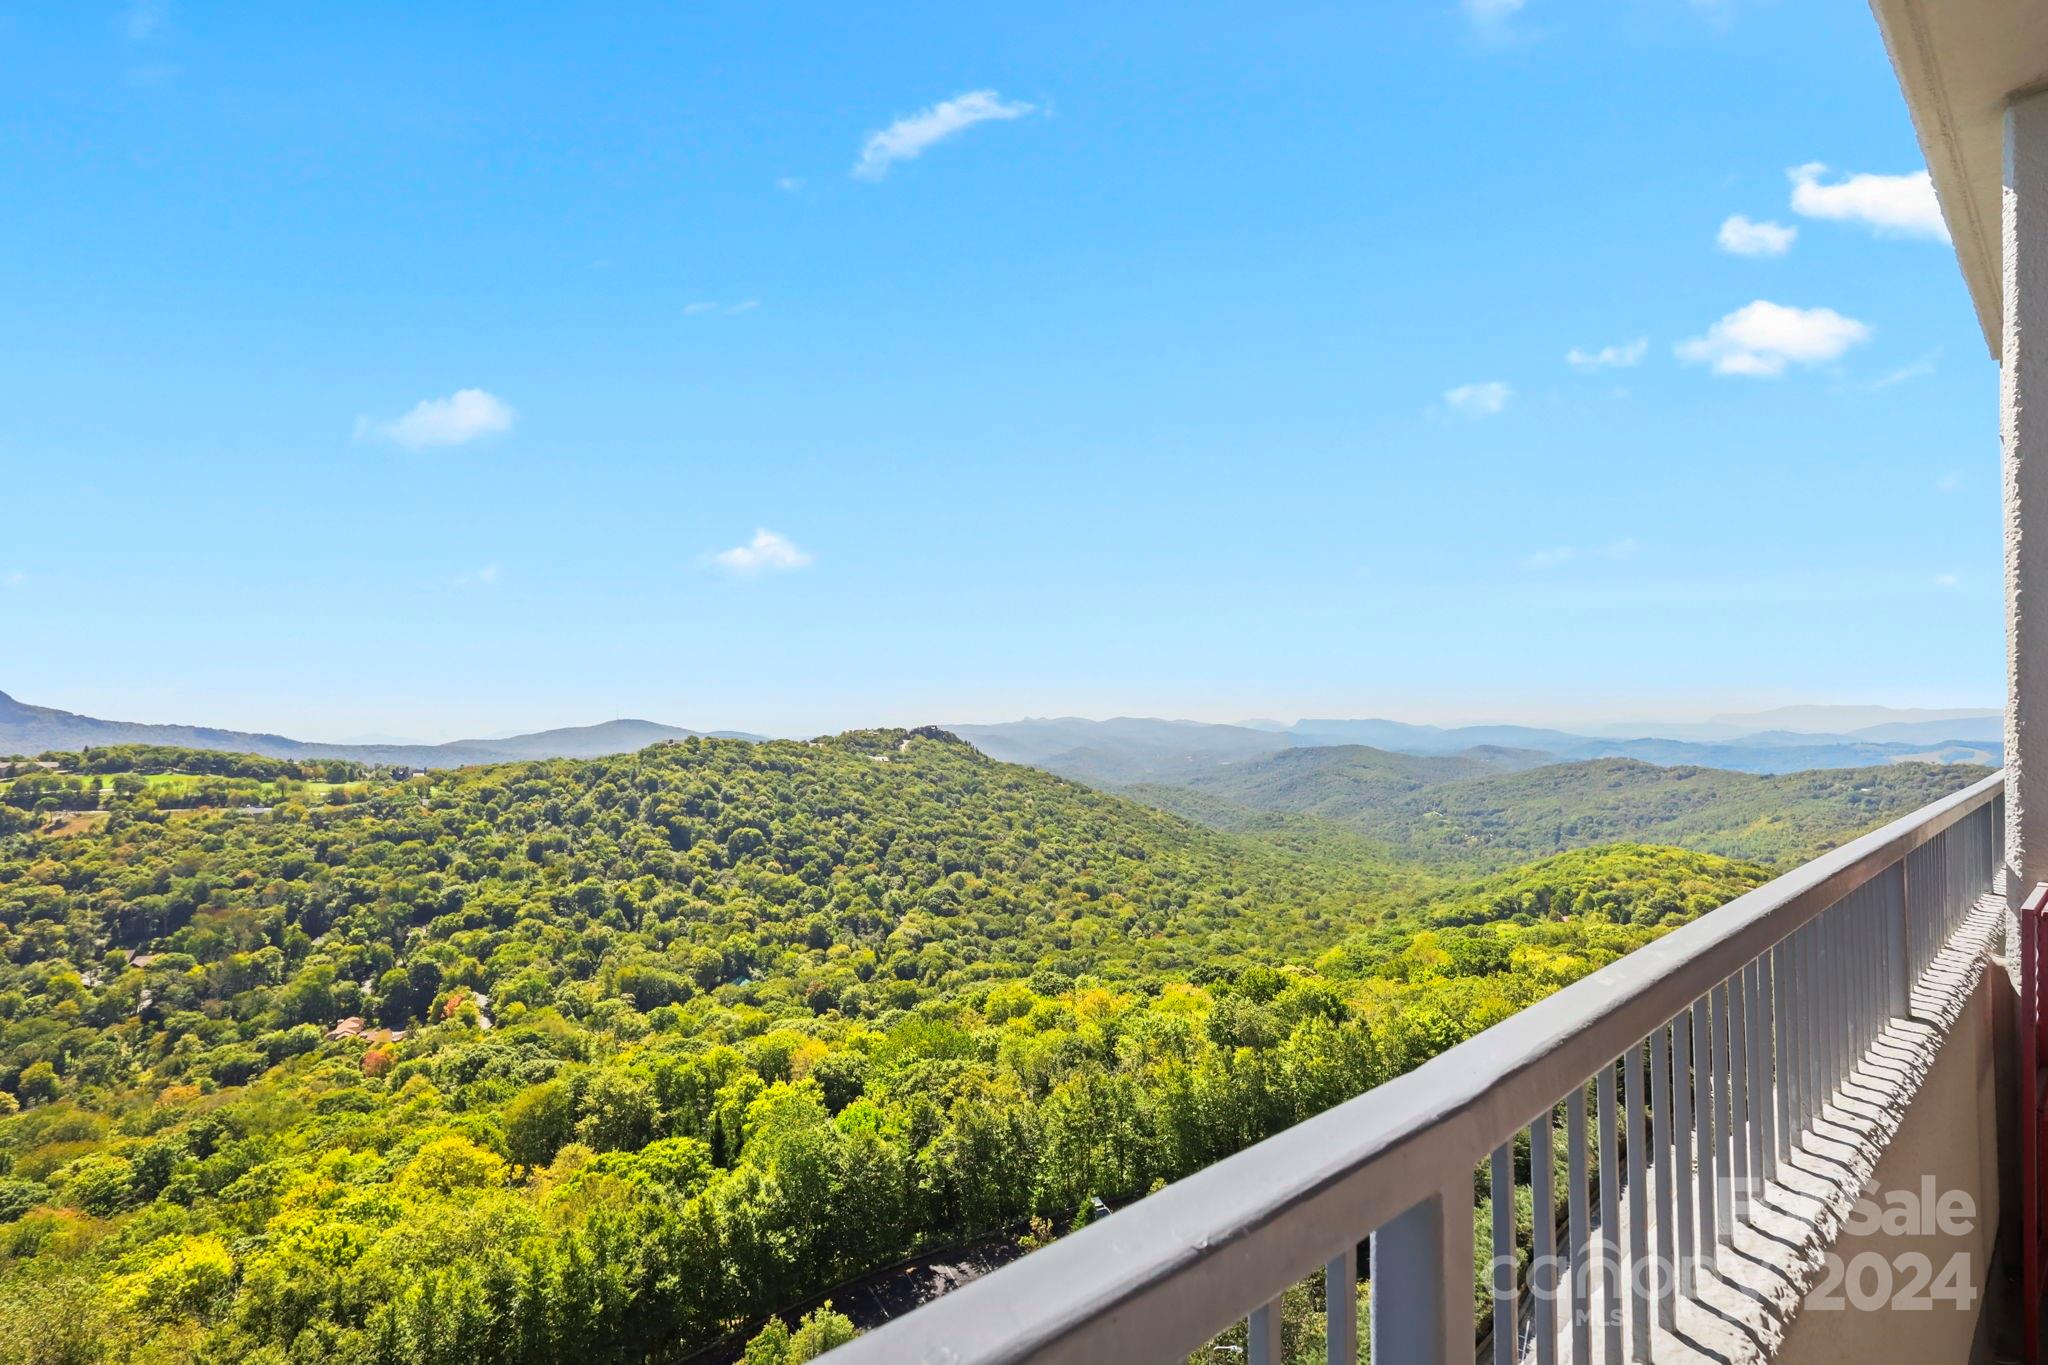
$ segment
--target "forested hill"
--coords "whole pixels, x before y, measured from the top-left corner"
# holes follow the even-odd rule
[[[624,719],[489,739],[468,739],[439,744],[395,743],[340,744],[303,741],[273,734],[184,725],[108,720],[21,702],[0,691],[0,757],[113,746],[181,746],[191,749],[301,761],[338,760],[367,765],[437,768],[548,757],[592,757],[624,753],[664,740],[685,738],[702,732],[642,720]],[[738,732],[714,731],[716,738],[760,738]]]
[[[1499,868],[1565,850],[1621,840],[1673,845],[1788,866],[1973,782],[1991,770],[1973,765],[1909,763],[1767,775],[1697,767],[1665,767],[1620,757],[1534,767],[1496,757],[1485,760],[1495,771],[1446,769],[1463,757],[1419,758],[1355,745],[1289,751],[1260,761],[1211,770],[1179,786],[1149,785],[1124,789],[1126,794],[1224,830],[1272,829],[1273,821],[1252,814],[1313,817],[1362,837],[1395,858],[1450,870]]]
[[[457,1362],[675,1360],[715,1340],[764,1333],[754,1360],[793,1361],[847,1328],[825,1314],[794,1336],[762,1319],[900,1255],[994,1230],[1035,1240],[1191,1171],[1398,1073],[1764,878],[1760,867],[1669,849],[1602,847],[1469,884],[1385,861],[1366,839],[1318,824],[1232,835],[984,756],[942,732],[872,731],[808,743],[687,740],[616,758],[510,764],[409,777],[193,755],[191,786],[162,750],[98,751],[90,791],[43,770],[4,780],[0,834],[0,1360]]]

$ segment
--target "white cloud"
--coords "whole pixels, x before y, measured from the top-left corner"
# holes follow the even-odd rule
[[[761,305],[758,299],[751,298],[728,304],[716,301],[695,301],[684,305],[682,312],[684,316],[701,316],[715,313],[728,316],[742,314],[755,310]]]
[[[163,0],[131,0],[122,15],[122,28],[127,39],[134,43],[144,43],[156,37],[162,29],[166,16],[166,6]]]
[[[1533,552],[1519,560],[1519,567],[1526,571],[1541,571],[1558,568],[1580,560],[1626,561],[1633,558],[1641,549],[1640,542],[1631,536],[1585,550],[1569,545],[1557,546]]]
[[[1853,174],[1832,184],[1820,183],[1827,166],[1817,162],[1793,168],[1787,173],[1793,182],[1791,208],[1806,217],[1863,223],[1884,234],[1918,236],[1944,241],[1950,239],[1927,171],[1899,175]]]
[[[1757,221],[1736,213],[1724,221],[1717,234],[1717,244],[1721,250],[1730,254],[1752,257],[1777,257],[1785,255],[1791,248],[1798,234],[1797,227],[1784,225],[1771,221]]]
[[[1939,476],[1935,481],[1934,486],[1937,492],[1944,494],[1954,493],[1961,487],[1961,479],[1959,474],[1951,472]]]
[[[457,587],[487,587],[496,585],[501,577],[500,566],[494,562],[456,575],[454,581]]]
[[[1475,419],[1493,416],[1502,412],[1512,396],[1513,390],[1507,383],[1500,381],[1488,381],[1460,385],[1443,393],[1443,400],[1453,412]]]
[[[1525,0],[1461,0],[1461,7],[1476,31],[1484,38],[1498,39],[1508,37],[1510,21],[1524,8]]]
[[[746,543],[717,553],[710,557],[713,564],[726,572],[741,576],[754,576],[766,571],[790,571],[810,565],[813,557],[782,535],[759,527],[752,539]]]
[[[805,188],[807,181],[802,177],[786,176],[777,179],[776,186],[785,192],[793,194],[801,192]]]
[[[1909,365],[1902,365],[1876,381],[1871,388],[1887,389],[1896,384],[1903,384],[1909,379],[1918,379],[1934,373],[1934,356],[1923,356]]]
[[[1953,573],[1942,573],[1934,576],[1933,580],[1934,586],[1945,589],[1953,589],[1959,586],[1961,581],[1960,575]]]
[[[1566,359],[1569,365],[1584,372],[1595,372],[1603,369],[1632,367],[1640,362],[1646,355],[1649,343],[1646,336],[1624,344],[1606,346],[1591,352],[1575,346],[1567,352]]]
[[[1835,359],[1872,335],[1869,325],[1827,308],[1804,309],[1758,300],[1720,319],[1702,336],[1678,343],[1676,353],[1683,361],[1711,364],[1714,373],[1764,378],[1782,374],[1789,364],[1811,365]]]
[[[1018,101],[1006,101],[994,90],[979,90],[965,93],[899,119],[868,137],[851,174],[857,178],[877,181],[885,177],[893,163],[917,158],[934,145],[981,122],[1022,118],[1037,111],[1034,105]]]
[[[684,316],[696,316],[717,311],[720,305],[712,301],[694,301],[685,305],[682,310]]]
[[[462,389],[447,398],[423,400],[403,416],[385,422],[359,417],[356,426],[356,439],[379,437],[412,450],[464,444],[473,440],[511,430],[517,413],[501,399],[479,388]]]
[[[750,298],[731,305],[725,310],[728,315],[735,315],[749,312],[759,307],[759,300]]]
[[[1526,570],[1542,570],[1559,567],[1575,560],[1578,556],[1577,548],[1569,546],[1560,546],[1531,553],[1520,560],[1520,567]]]

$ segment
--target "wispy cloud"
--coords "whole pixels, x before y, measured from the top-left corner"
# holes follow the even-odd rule
[[[495,586],[501,578],[501,569],[497,563],[492,562],[456,575],[453,581],[457,587],[488,587]]]
[[[1936,587],[1946,589],[1953,589],[1959,587],[1962,581],[1960,575],[1952,572],[1937,573],[1932,580]]]
[[[1036,112],[1036,106],[1022,101],[1005,101],[995,90],[978,90],[965,93],[894,121],[887,127],[869,135],[850,174],[857,178],[877,181],[884,178],[895,163],[916,158],[935,145],[982,122],[1020,119]]]
[[[1852,346],[1869,339],[1871,327],[1828,308],[1805,309],[1757,300],[1715,322],[1705,335],[1678,343],[1675,353],[1684,361],[1709,364],[1717,374],[1753,377],[1776,377],[1793,364],[1808,366],[1836,359]]]
[[[10,589],[18,588],[25,585],[28,581],[28,576],[26,572],[19,570],[12,570],[0,574],[0,585]]]
[[[736,576],[751,577],[766,572],[783,572],[804,568],[813,562],[813,556],[797,546],[785,536],[764,528],[758,528],[752,539],[744,544],[710,555],[711,564],[723,571]]]
[[[1443,392],[1443,402],[1452,412],[1468,418],[1476,419],[1494,416],[1502,412],[1514,394],[1511,386],[1503,381],[1486,381],[1461,385]]]
[[[1789,252],[1798,234],[1798,227],[1779,224],[1773,221],[1757,221],[1736,213],[1722,223],[1716,238],[1718,247],[1726,253],[1749,257],[1780,257]]]
[[[784,192],[792,194],[800,193],[806,186],[807,182],[803,177],[785,176],[777,179],[776,187]]]
[[[1500,41],[1512,36],[1512,20],[1524,8],[1525,0],[1460,0],[1460,6],[1477,35],[1490,41]]]
[[[1578,561],[1624,561],[1632,558],[1641,550],[1640,542],[1631,537],[1584,549],[1570,545],[1560,545],[1533,552],[1519,560],[1519,567],[1525,571],[1543,571],[1558,568]]]
[[[1944,494],[1950,494],[1955,492],[1961,487],[1961,478],[1959,474],[1951,472],[1938,476],[1934,483],[1935,491]]]
[[[1828,167],[1816,161],[1792,169],[1787,173],[1793,184],[1791,208],[1806,217],[1862,223],[1882,234],[1925,237],[1946,242],[1950,239],[1927,171],[1898,175],[1852,174],[1832,183],[1821,183]]]
[[[1911,363],[1894,369],[1861,385],[1865,390],[1880,390],[1933,374],[1936,368],[1936,355],[1930,354]]]
[[[123,34],[130,43],[145,43],[158,36],[162,30],[167,16],[166,0],[130,0],[122,12],[121,21]]]
[[[1639,363],[1647,353],[1649,342],[1646,336],[1624,344],[1605,346],[1590,352],[1574,345],[1566,354],[1566,363],[1583,372],[1595,372],[1606,369],[1631,367]]]
[[[355,431],[357,440],[380,438],[409,449],[455,446],[511,430],[517,415],[503,400],[480,388],[463,389],[446,398],[423,400],[406,414],[386,422],[364,417],[358,418]]]

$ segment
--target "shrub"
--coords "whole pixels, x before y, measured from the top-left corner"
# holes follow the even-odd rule
[[[127,1159],[109,1155],[93,1155],[81,1159],[72,1165],[64,1189],[67,1202],[97,1217],[110,1216],[124,1207],[131,1198],[133,1183],[132,1167]]]
[[[39,1181],[14,1177],[0,1177],[0,1223],[10,1223],[20,1218],[31,1209],[48,1201],[51,1192],[48,1186]]]
[[[223,1241],[214,1234],[184,1239],[178,1247],[143,1270],[124,1278],[116,1294],[129,1308],[161,1321],[204,1314],[233,1285],[236,1268],[234,1258]]]

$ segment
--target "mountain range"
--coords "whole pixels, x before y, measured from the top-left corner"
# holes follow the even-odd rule
[[[587,726],[567,727],[494,739],[468,739],[439,744],[331,744],[297,740],[274,734],[181,725],[112,721],[24,703],[0,692],[0,755],[63,751],[122,744],[169,745],[195,749],[253,753],[276,758],[309,759],[339,758],[374,764],[434,768],[546,758],[590,758],[635,751],[661,741],[708,734],[723,738],[756,739],[761,737],[732,731],[700,732],[644,720],[620,719]]]
[[[1718,716],[1703,724],[1647,724],[1631,735],[1624,724],[1602,724],[1587,733],[1518,725],[1433,726],[1382,719],[1313,719],[1222,724],[1150,718],[1033,718],[1003,723],[944,726],[996,759],[1032,765],[1098,786],[1183,782],[1211,770],[1299,749],[1362,745],[1389,753],[1444,757],[1482,752],[1474,761],[1497,767],[1614,758],[1765,774],[1903,762],[2000,763],[2003,715],[1993,710],[1921,711],[1869,706],[1799,706],[1741,716]],[[22,702],[0,692],[0,756],[121,744],[158,744],[290,758],[340,758],[376,764],[437,768],[526,759],[599,757],[696,735],[757,740],[763,737],[732,730],[701,731],[637,719],[435,744],[309,742],[271,733],[102,719]]]
[[[2002,752],[2002,713],[1989,710],[1926,712],[1860,706],[1794,708],[1757,714],[1746,731],[1739,717],[1720,717],[1708,725],[1672,727],[1712,738],[1664,737],[1647,727],[1634,737],[1612,737],[1517,725],[1479,725],[1449,728],[1383,719],[1304,719],[1287,726],[1265,721],[1231,725],[1123,717],[1100,721],[1071,717],[945,726],[994,757],[1041,767],[1098,786],[1181,782],[1212,769],[1306,748],[1358,745],[1389,753],[1446,757],[1480,750],[1526,754],[1524,765],[1626,757],[1658,765],[1712,767],[1752,773],[1778,773],[1908,762],[1999,764]],[[1792,725],[1825,725],[1832,717],[1840,729],[1793,729]]]

